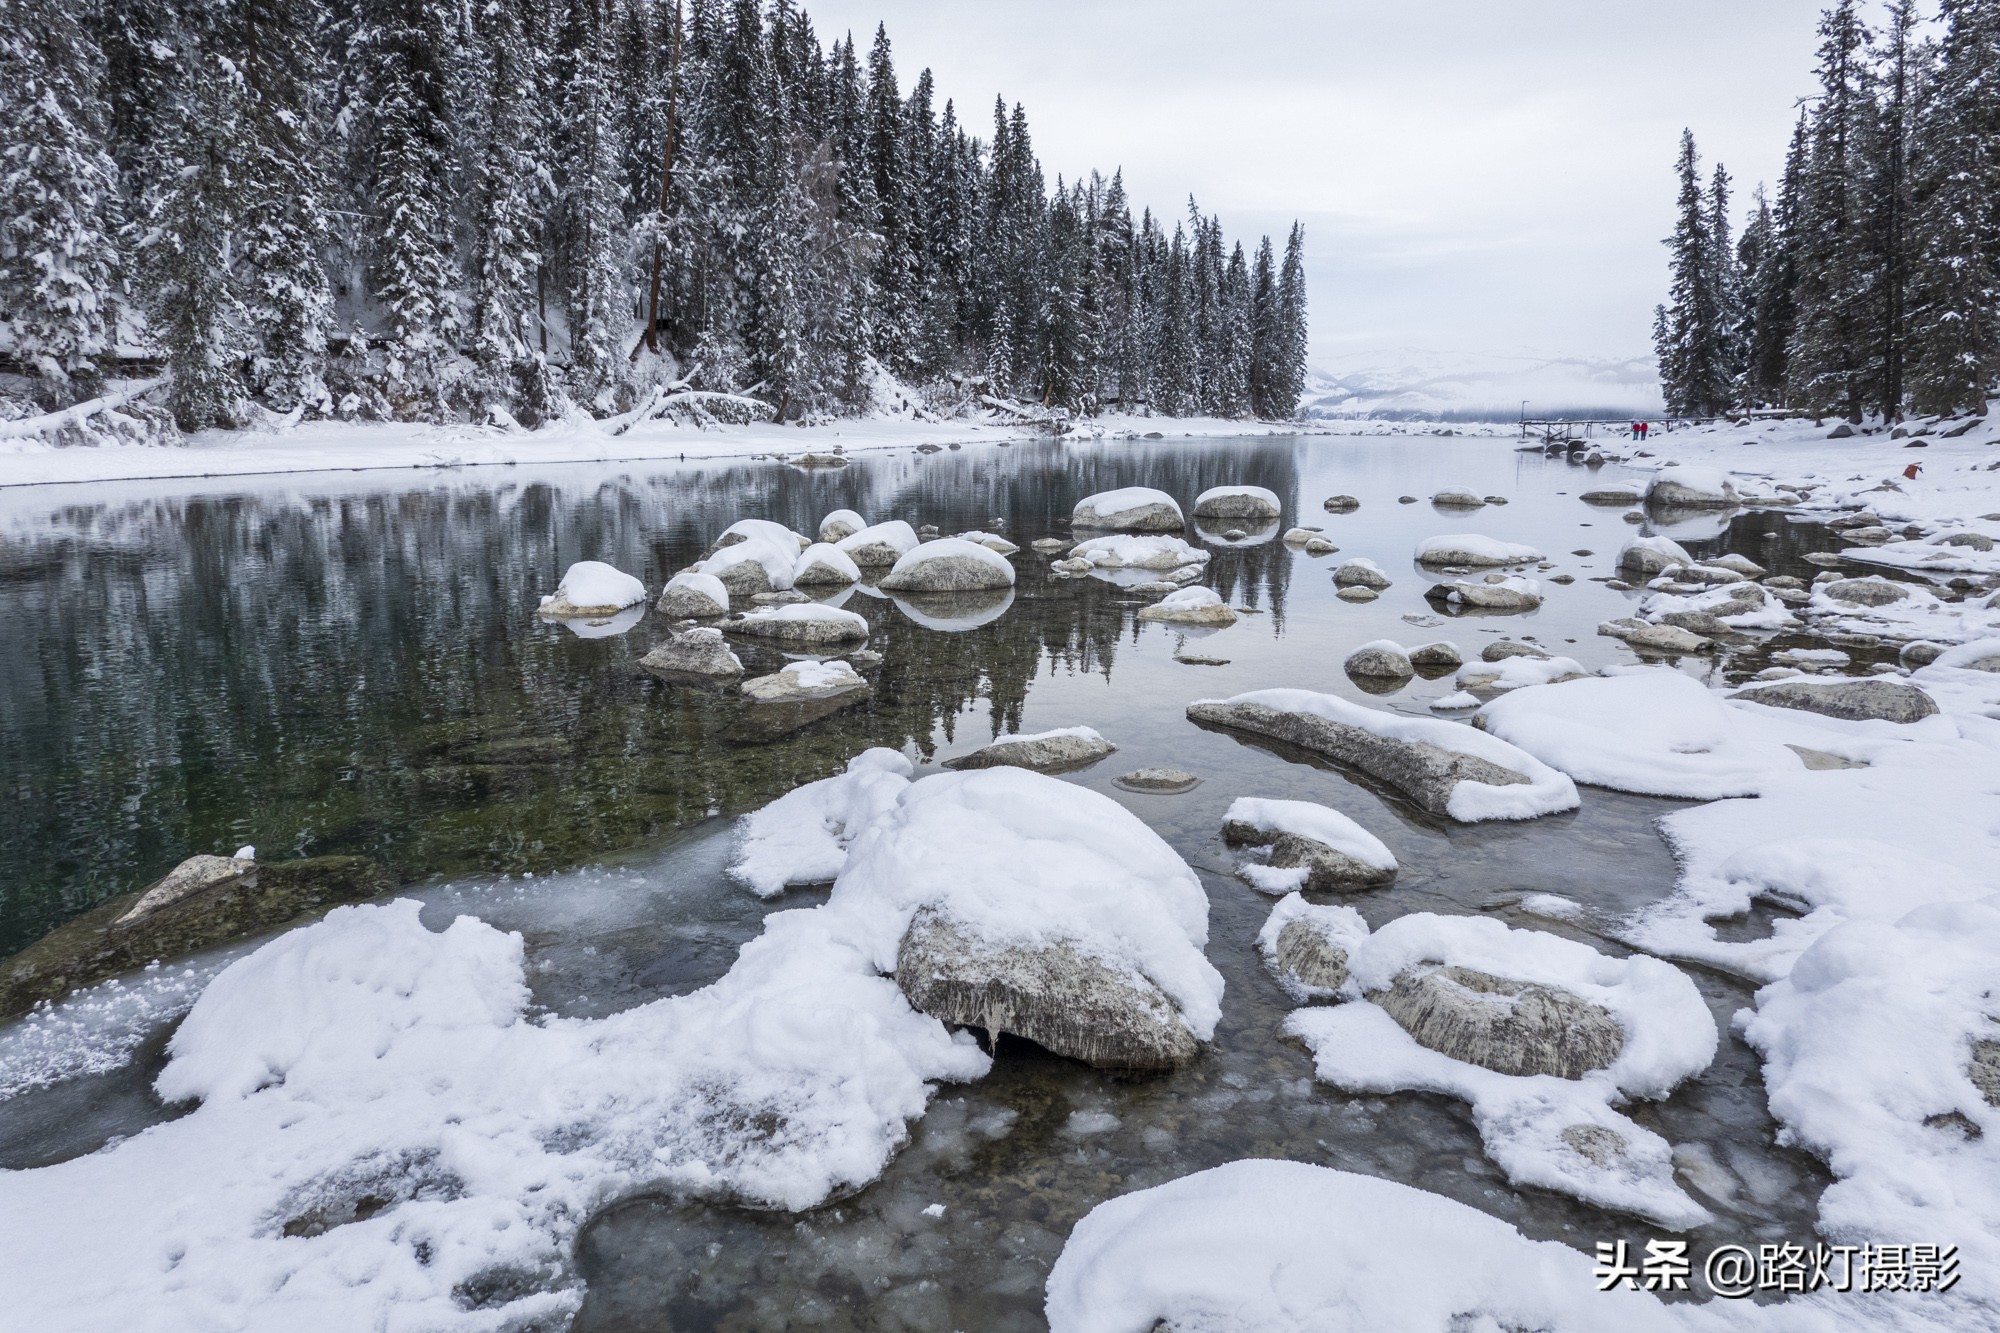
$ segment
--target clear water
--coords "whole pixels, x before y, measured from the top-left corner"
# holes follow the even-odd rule
[[[1260,966],[1253,940],[1271,903],[1235,878],[1218,836],[1223,808],[1240,794],[1318,799],[1348,812],[1388,842],[1405,868],[1393,888],[1351,899],[1375,923],[1411,911],[1481,912],[1611,946],[1590,930],[1668,891],[1673,861],[1649,825],[1673,803],[1587,790],[1582,810],[1521,825],[1447,826],[1331,768],[1187,723],[1189,700],[1268,686],[1310,687],[1417,714],[1452,688],[1449,678],[1365,693],[1340,670],[1348,651],[1368,639],[1455,640],[1470,658],[1494,636],[1531,637],[1594,668],[1624,653],[1594,629],[1633,599],[1599,584],[1633,527],[1575,496],[1618,475],[1512,451],[1504,441],[1286,438],[1026,445],[861,456],[837,473],[744,463],[298,479],[243,493],[128,496],[94,489],[0,492],[0,776],[13,813],[0,827],[0,954],[192,853],[256,842],[264,858],[352,851],[381,858],[444,920],[468,910],[527,936],[537,1002],[564,1013],[606,1013],[719,976],[769,908],[722,879],[729,818],[882,743],[929,762],[1007,732],[1088,723],[1121,748],[1078,780],[1133,809],[1201,871],[1211,897],[1211,956],[1229,986],[1215,1046],[1190,1068],[1160,1079],[1117,1078],[1008,1041],[984,1083],[946,1089],[879,1184],[807,1215],[767,1215],[644,1196],[613,1206],[584,1233],[585,1329],[1037,1328],[1046,1271],[1073,1221],[1105,1198],[1249,1154],[1299,1158],[1409,1181],[1575,1245],[1648,1233],[1635,1221],[1504,1183],[1458,1102],[1426,1095],[1350,1098],[1313,1082],[1307,1053],[1277,1033],[1289,1003]],[[1342,552],[1314,560],[1275,541],[1215,542],[1210,584],[1255,615],[1205,637],[1133,621],[1140,602],[1100,579],[1057,580],[1024,548],[1016,597],[996,620],[950,633],[863,589],[849,597],[885,658],[871,702],[781,737],[750,737],[730,696],[654,682],[634,666],[663,625],[589,641],[531,615],[571,560],[605,558],[657,587],[736,517],[771,517],[809,533],[836,506],[955,530],[1000,527],[1026,549],[1091,491],[1147,483],[1184,498],[1225,482],[1269,486],[1293,521],[1323,528]],[[1688,1149],[1720,1220],[1696,1242],[1809,1236],[1823,1168],[1775,1145],[1754,1058],[1727,1028],[1749,989],[1722,976],[1695,973],[1726,1035],[1707,1074],[1634,1116]],[[148,1090],[165,1025],[119,1066],[0,1100],[0,1167],[61,1160],[166,1117]],[[1527,616],[1438,616],[1408,555],[1422,538],[1458,531],[1532,543],[1577,579]],[[1669,530],[1699,553],[1739,550],[1775,570],[1809,576],[1822,533],[1777,517],[1708,517]],[[1396,582],[1373,604],[1335,599],[1330,568],[1355,554],[1376,559]],[[1203,781],[1183,796],[1128,793],[1113,778],[1155,764],[1187,768]],[[1470,513],[1397,502],[1450,484],[1511,500]],[[1517,904],[1526,893],[1561,893],[1591,909],[1576,925],[1528,917]],[[1739,678],[1763,664],[1750,652],[1683,668]],[[1324,514],[1319,501],[1336,492],[1361,497],[1358,513]],[[1177,662],[1183,646],[1228,665]],[[747,646],[753,671],[781,659]]]

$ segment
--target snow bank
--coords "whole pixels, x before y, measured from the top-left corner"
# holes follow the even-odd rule
[[[911,762],[898,751],[877,747],[851,759],[841,774],[804,785],[738,820],[735,849],[727,873],[761,897],[774,897],[790,886],[832,883],[845,865],[850,840],[889,808],[901,795],[914,771]]]
[[[1390,872],[1399,868],[1397,860],[1385,844],[1347,816],[1324,805],[1306,801],[1245,797],[1234,800],[1226,812],[1225,822],[1246,824],[1263,833],[1298,835],[1323,844],[1370,867]]]
[[[1213,553],[1190,544],[1178,536],[1111,535],[1089,539],[1073,546],[1068,557],[1086,559],[1101,568],[1137,568],[1169,570],[1188,565],[1207,564]]]
[[[912,1010],[876,967],[852,917],[829,909],[777,914],[715,985],[598,1020],[527,1018],[521,939],[464,916],[440,934],[424,929],[413,900],[338,909],[235,963],[212,982],[176,1035],[159,1085],[163,1096],[203,1098],[194,1112],[97,1153],[39,1170],[0,1173],[0,1278],[13,1320],[34,1328],[190,1327],[486,1330],[566,1321],[581,1301],[570,1263],[576,1229],[607,1199],[655,1184],[797,1210],[874,1179],[926,1105],[934,1080],[978,1078],[991,1064],[972,1042]]]
[[[1510,1225],[1466,1205],[1395,1182],[1295,1162],[1254,1159],[1234,1162],[1102,1203],[1076,1224],[1048,1278],[1046,1309],[1051,1333],[1144,1333],[1158,1327],[1226,1333],[1469,1333],[1473,1330],[1536,1329],[1551,1333],[1660,1333],[1683,1326],[1652,1294],[1622,1288],[1600,1293],[1590,1258],[1557,1242],[1528,1240]]]
[[[1843,559],[1850,562],[1929,572],[1957,572],[1988,575],[2000,574],[2000,547],[1982,551],[1969,546],[1941,544],[1922,540],[1892,543],[1877,547],[1852,547],[1841,551]]]
[[[544,613],[555,615],[573,615],[580,612],[616,610],[644,602],[647,591],[639,579],[599,561],[580,561],[569,566],[554,595],[540,599]]]
[[[1414,557],[1418,564],[1496,566],[1540,561],[1543,557],[1540,551],[1530,546],[1502,541],[1479,534],[1466,533],[1435,536],[1423,541],[1417,546]]]
[[[1636,1213],[1671,1228],[1686,1228],[1710,1218],[1674,1181],[1669,1143],[1611,1108],[1635,1097],[1660,1098],[1713,1061],[1719,1035],[1694,982],[1671,965],[1642,955],[1619,959],[1555,935],[1509,928],[1491,918],[1418,913],[1399,918],[1371,934],[1350,951],[1346,1005],[1298,1010],[1284,1029],[1313,1049],[1318,1076],[1347,1092],[1430,1091],[1467,1100],[1488,1154],[1516,1185],[1553,1189],[1601,1206]],[[1401,973],[1424,964],[1445,964],[1561,989],[1613,1014],[1626,1034],[1622,1050],[1608,1068],[1588,1071],[1579,1079],[1504,1074],[1446,1056],[1423,1046],[1365,995],[1387,989]]]
[[[1773,781],[1799,772],[1799,757],[1693,678],[1667,668],[1646,668],[1609,677],[1592,677],[1520,691],[1488,704],[1478,716],[1478,725],[1582,783],[1643,794],[1701,799],[1756,795]],[[1532,662],[1536,659],[1512,658],[1498,665]]]
[[[1789,975],[1758,992],[1756,1013],[1739,1016],[1745,1038],[1763,1056],[1765,1085],[1772,1114],[1785,1126],[1780,1139],[1824,1157],[1838,1179],[1820,1197],[1819,1231],[1835,1241],[1872,1245],[1888,1235],[1959,1247],[1961,1296],[1990,1303],[2000,1298],[2000,1110],[1969,1077],[1975,1042],[2000,1040],[2000,1007],[1994,994],[2000,947],[2000,895],[1975,901],[1919,907],[1892,923],[1858,920],[1828,932],[1798,958]]]

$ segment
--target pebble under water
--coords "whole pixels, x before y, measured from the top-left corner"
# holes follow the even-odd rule
[[[437,927],[464,911],[525,934],[536,1004],[571,1016],[606,1014],[714,980],[770,911],[824,901],[820,890],[762,903],[724,877],[731,819],[875,744],[903,748],[926,767],[1006,732],[1088,724],[1120,749],[1070,780],[1118,799],[1198,869],[1210,899],[1209,957],[1227,981],[1216,1041],[1186,1070],[1143,1079],[1096,1071],[1007,1038],[982,1083],[944,1087],[879,1182],[797,1216],[640,1194],[593,1218],[578,1243],[583,1330],[1039,1329],[1045,1277],[1074,1221],[1102,1200],[1248,1155],[1288,1158],[1383,1176],[1442,1194],[1576,1248],[1660,1234],[1644,1222],[1508,1183],[1487,1160],[1463,1103],[1435,1095],[1347,1096],[1313,1080],[1309,1053],[1279,1032],[1293,1005],[1264,969],[1254,940],[1273,902],[1237,878],[1219,827],[1238,795],[1320,800],[1386,841],[1404,867],[1391,888],[1340,896],[1376,926],[1409,912],[1482,913],[1625,953],[1601,931],[1671,889],[1675,865],[1651,823],[1678,803],[1584,788],[1581,810],[1519,824],[1451,826],[1310,755],[1193,726],[1188,701],[1278,685],[1317,689],[1419,716],[1453,687],[1449,676],[1381,694],[1348,680],[1339,664],[1362,641],[1453,639],[1471,660],[1492,637],[1530,637],[1593,668],[1631,656],[1594,628],[1636,600],[1601,584],[1630,533],[1663,531],[1702,555],[1738,550],[1774,571],[1810,575],[1820,530],[1777,516],[1707,515],[1639,528],[1574,496],[1617,475],[1466,438],[1278,438],[1022,445],[860,456],[838,472],[744,463],[458,474],[386,492],[343,478],[291,478],[260,493],[91,501],[88,490],[0,501],[0,575],[17,592],[0,612],[0,730],[8,788],[37,812],[0,837],[0,952],[192,853],[239,840],[301,856],[360,851],[392,867]],[[808,533],[833,507],[958,530],[999,526],[1021,546],[1019,586],[1001,613],[947,628],[865,588],[848,594],[884,656],[870,703],[784,735],[745,735],[727,696],[650,680],[632,665],[666,628],[650,616],[624,635],[585,640],[530,614],[572,559],[607,559],[657,587],[736,517],[772,517]],[[1233,540],[1191,529],[1215,553],[1206,582],[1253,615],[1208,635],[1133,620],[1141,601],[1103,579],[1058,580],[1029,548],[1090,491],[1146,483],[1180,496],[1238,481],[1271,487],[1285,503],[1280,527]],[[1755,1058],[1729,1025],[1751,987],[1690,967],[1724,1036],[1715,1064],[1667,1100],[1625,1110],[1675,1144],[1681,1181],[1717,1214],[1693,1244],[1811,1238],[1824,1167],[1776,1143]],[[8,1085],[11,1031],[0,1027],[0,1167],[60,1161],[171,1116],[146,1087],[181,1004],[135,1035],[113,1068]],[[1576,579],[1527,616],[1440,616],[1409,554],[1421,538],[1465,531],[1534,544]],[[1377,560],[1395,585],[1370,604],[1335,599],[1330,569],[1353,555]],[[1186,769],[1202,781],[1180,795],[1125,791],[1114,779],[1151,765]],[[1471,513],[1398,502],[1451,484],[1510,499]],[[1315,560],[1273,539],[1294,522],[1322,528],[1341,553]],[[1736,680],[1760,668],[1767,645],[1681,667]],[[1560,922],[1524,910],[1526,894],[1565,896],[1581,909]],[[1320,510],[1335,492],[1362,499],[1355,514]],[[739,648],[754,673],[783,658]]]

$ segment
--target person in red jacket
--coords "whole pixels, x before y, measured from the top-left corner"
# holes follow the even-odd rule
[[[1903,476],[1908,480],[1913,480],[1917,479],[1921,470],[1921,464],[1913,462],[1906,467],[1903,472]]]

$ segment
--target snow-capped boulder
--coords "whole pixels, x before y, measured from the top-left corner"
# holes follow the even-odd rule
[[[1683,547],[1665,536],[1633,537],[1620,551],[1616,567],[1623,573],[1637,578],[1651,578],[1676,565],[1686,566],[1698,563]]]
[[[1766,572],[1765,568],[1745,556],[1733,552],[1703,560],[1702,564],[1708,567],[1728,570],[1751,579],[1761,578]]]
[[[1349,676],[1356,676],[1405,679],[1413,675],[1415,670],[1410,658],[1400,644],[1390,640],[1382,639],[1366,643],[1354,649],[1344,661],[1344,670]]]
[[[1470,509],[1482,507],[1486,504],[1485,499],[1476,492],[1464,487],[1447,487],[1434,493],[1430,502],[1436,507]]]
[[[723,545],[693,568],[693,572],[705,573],[720,580],[733,598],[746,600],[759,594],[790,589],[793,570],[802,548],[787,533],[782,537],[754,533]]]
[[[554,594],[541,599],[537,613],[551,619],[610,616],[629,606],[643,603],[647,594],[644,585],[637,579],[607,564],[596,561],[580,561],[569,567]]]
[[[791,576],[794,587],[841,586],[858,582],[861,576],[857,563],[835,545],[823,542],[808,547],[799,556]]]
[[[1863,577],[1829,582],[1819,589],[1819,594],[1835,602],[1864,607],[1878,607],[1905,600],[1911,596],[1910,586],[1879,577]]]
[[[1091,495],[1078,502],[1072,513],[1072,527],[1132,531],[1178,531],[1184,528],[1185,520],[1178,503],[1165,492],[1145,487],[1128,487]]]
[[[1578,797],[1570,779],[1499,738],[1440,719],[1404,717],[1367,708],[1327,694],[1276,688],[1190,704],[1187,716],[1199,723],[1276,738],[1352,766],[1403,792],[1424,811],[1466,822],[1494,819],[1525,819],[1577,807]]]
[[[1455,682],[1460,690],[1509,691],[1532,686],[1564,682],[1581,678],[1587,674],[1580,663],[1567,657],[1547,657],[1513,656],[1491,663],[1483,662],[1460,667]]]
[[[1413,667],[1419,674],[1440,674],[1460,667],[1464,661],[1462,653],[1454,643],[1447,641],[1436,641],[1409,649],[1408,657]]]
[[[838,541],[835,545],[857,565],[865,568],[891,566],[919,545],[918,534],[906,521],[890,520],[863,528]]]
[[[1427,598],[1455,609],[1485,610],[1510,613],[1535,609],[1541,605],[1540,583],[1520,576],[1484,582],[1450,581],[1432,586],[1426,593]]]
[[[723,582],[715,576],[694,571],[683,571],[669,580],[656,605],[659,614],[675,618],[707,619],[726,615],[730,607],[730,594]]]
[[[922,544],[900,557],[878,586],[887,591],[914,593],[965,592],[1011,587],[1016,579],[1015,569],[1005,557],[983,545],[957,538],[942,538]]]
[[[137,901],[113,923],[117,927],[128,927],[161,910],[201,893],[237,881],[257,868],[253,848],[245,848],[251,854],[228,857],[204,854],[188,857],[143,891]]]
[[[1480,660],[1490,663],[1498,662],[1511,657],[1529,657],[1547,659],[1552,655],[1540,646],[1518,641],[1502,639],[1489,644],[1480,652]]]
[[[1738,700],[1773,707],[1800,710],[1846,720],[1882,720],[1897,723],[1914,723],[1941,711],[1930,695],[1916,686],[1895,680],[1871,678],[1832,682],[1810,681],[1784,681],[1743,690],[1731,696]]]
[[[841,774],[800,786],[737,821],[728,875],[763,898],[775,897],[789,887],[832,883],[846,865],[847,851],[854,838],[896,804],[908,786],[914,770],[909,758],[894,750],[876,746],[851,759]]]
[[[818,703],[835,699],[863,696],[870,692],[870,685],[847,663],[837,660],[793,662],[775,673],[745,681],[742,686],[743,695],[760,704],[795,703]]]
[[[1548,1075],[1571,1080],[1614,1063],[1625,1043],[1624,1029],[1610,1012],[1565,990],[1457,966],[1420,966],[1397,975],[1388,987],[1368,996],[1420,1044],[1445,1056],[1504,1074],[1519,1076]]]
[[[1017,544],[997,534],[978,530],[974,530],[957,534],[958,539],[972,542],[1003,556],[1009,556],[1018,552],[1020,548]]]
[[[1415,560],[1422,565],[1488,567],[1537,562],[1544,557],[1536,548],[1516,543],[1508,543],[1478,534],[1452,534],[1432,537],[1419,544],[1415,553]]]
[[[822,519],[818,532],[820,543],[835,544],[869,526],[864,518],[853,510],[837,509]]]
[[[719,630],[709,627],[699,627],[677,633],[652,648],[639,662],[639,667],[670,681],[739,677],[745,670]]]
[[[1209,519],[1236,519],[1275,520],[1280,516],[1281,506],[1277,494],[1263,487],[1240,485],[1212,487],[1197,496],[1192,511],[1195,517]]]
[[[1228,808],[1223,829],[1224,841],[1232,845],[1270,848],[1268,862],[1245,864],[1239,873],[1254,886],[1267,893],[1290,893],[1302,888],[1335,889],[1375,887],[1393,880],[1400,866],[1388,848],[1345,814],[1312,802],[1240,797]]]
[[[1210,552],[1192,545],[1178,536],[1147,536],[1116,535],[1092,538],[1076,544],[1070,551],[1070,558],[1087,560],[1094,566],[1107,569],[1136,568],[1170,570],[1190,565],[1206,564],[1212,557]]]
[[[1237,618],[1235,612],[1211,589],[1201,585],[1182,589],[1139,611],[1137,619],[1203,627],[1221,627],[1234,624]]]
[[[1666,508],[1725,508],[1739,505],[1742,501],[1735,484],[1726,473],[1716,469],[1681,466],[1670,466],[1656,473],[1648,484],[1646,499],[1650,505]]]
[[[1163,1069],[1185,1064],[1214,1035],[1223,981],[1201,952],[1207,937],[1207,900],[1198,880],[1167,844],[1117,803],[1097,793],[1016,767],[930,777],[909,787],[896,806],[852,843],[833,899],[864,898],[875,911],[908,920],[893,957],[896,982],[915,1009],[953,1023],[1024,1036],[1055,1052],[1108,1068]]]
[[[1071,771],[1095,763],[1117,749],[1092,728],[1078,726],[1025,735],[1005,736],[968,754],[944,761],[942,767],[954,770],[1011,766],[1047,773]]]
[[[1260,932],[1258,944],[1267,966],[1288,994],[1300,1002],[1337,997],[1348,981],[1347,954],[1369,934],[1365,921],[1355,909],[1344,905],[1320,906],[1309,903],[1296,891],[1278,901]]]
[[[758,519],[742,519],[732,524],[724,530],[710,550],[711,555],[729,546],[752,540],[762,540],[770,542],[793,557],[811,543],[807,538],[774,521]]]
[[[1619,639],[1635,650],[1665,654],[1680,654],[1704,651],[1713,646],[1710,640],[1688,630],[1669,624],[1652,624],[1633,618],[1622,618],[1617,620],[1601,623],[1598,628],[1598,634]]]
[[[725,633],[773,639],[789,645],[806,647],[866,639],[869,632],[868,622],[855,612],[811,602],[757,609],[746,614],[727,617],[720,626]]]
[[[1378,564],[1367,558],[1357,557],[1344,562],[1334,571],[1333,580],[1337,588],[1361,587],[1379,591],[1391,587],[1391,581]]]

